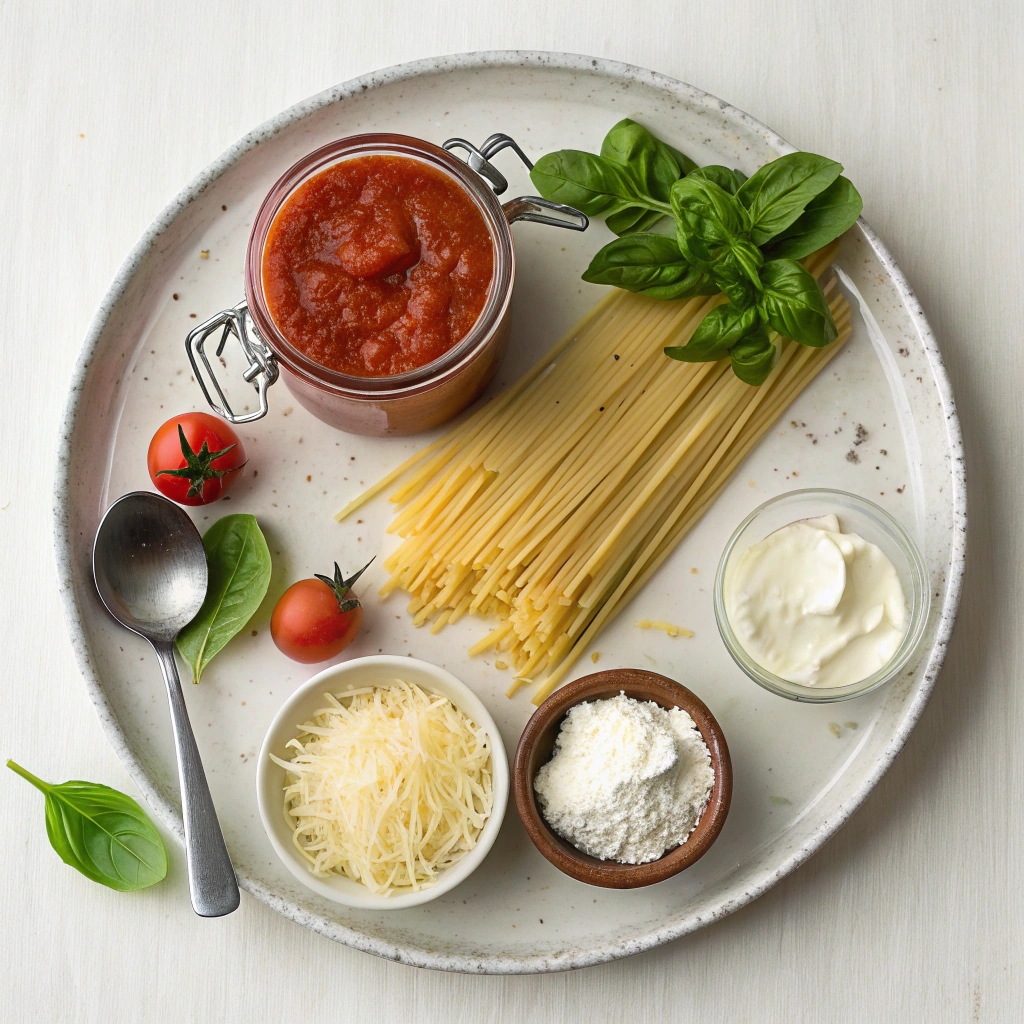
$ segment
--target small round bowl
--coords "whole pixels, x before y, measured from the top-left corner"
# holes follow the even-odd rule
[[[873,502],[853,494],[835,489],[803,489],[785,493],[760,505],[741,522],[725,547],[717,572],[714,590],[714,609],[720,634],[733,660],[752,680],[773,693],[793,700],[811,703],[831,703],[859,697],[896,678],[906,667],[918,649],[927,623],[930,607],[930,591],[926,564],[916,544],[906,529],[891,515]],[[843,532],[853,532],[879,547],[894,565],[907,599],[909,618],[907,633],[891,660],[877,672],[857,682],[841,687],[813,687],[785,680],[759,665],[744,648],[733,630],[727,616],[724,595],[726,579],[735,559],[772,532],[797,521],[830,513],[838,514]]]
[[[615,669],[592,674],[565,685],[544,701],[530,719],[519,740],[513,764],[513,793],[517,809],[530,839],[545,858],[570,877],[592,885],[620,889],[637,888],[663,881],[695,863],[713,844],[722,830],[730,805],[732,792],[732,765],[725,737],[717,721],[703,702],[685,686],[664,676],[640,669]],[[538,807],[533,783],[537,772],[551,757],[560,726],[570,708],[578,703],[615,697],[621,693],[640,701],[652,701],[669,710],[678,706],[692,717],[710,752],[715,779],[707,807],[688,839],[655,861],[634,865],[595,858],[582,852],[552,830]]]
[[[257,768],[257,799],[262,822],[271,844],[290,872],[310,889],[335,902],[358,909],[396,910],[424,904],[442,895],[466,879],[486,857],[500,829],[508,800],[509,772],[503,743],[497,726],[477,696],[451,673],[428,663],[408,657],[375,656],[356,659],[326,668],[298,688],[281,707],[271,724],[261,747]],[[397,677],[447,697],[487,732],[491,744],[493,807],[474,848],[463,859],[442,873],[434,884],[415,892],[405,891],[389,895],[373,893],[360,883],[343,876],[322,877],[314,875],[292,842],[292,830],[282,807],[286,771],[270,759],[270,753],[288,761],[290,752],[284,745],[299,734],[299,727],[324,705],[325,692],[338,694],[357,687],[386,684]]]

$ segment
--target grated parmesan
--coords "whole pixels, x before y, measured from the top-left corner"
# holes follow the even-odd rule
[[[445,697],[396,678],[391,685],[354,689],[338,696],[325,694],[326,706],[316,712],[287,746],[296,750],[291,761],[270,757],[288,771],[283,808],[293,830],[293,842],[316,875],[343,874],[379,894],[403,887],[416,891],[433,883],[441,872],[463,858],[475,845],[492,806],[492,774],[489,736]]]

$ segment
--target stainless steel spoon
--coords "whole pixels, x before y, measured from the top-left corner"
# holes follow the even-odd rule
[[[93,547],[93,576],[101,600],[115,620],[150,642],[156,653],[167,689],[178,764],[191,901],[198,916],[215,917],[232,913],[239,906],[239,892],[186,709],[174,657],[174,640],[180,630],[198,613],[207,593],[207,563],[201,537],[186,513],[171,501],[151,492],[130,492],[113,503],[101,521]]]

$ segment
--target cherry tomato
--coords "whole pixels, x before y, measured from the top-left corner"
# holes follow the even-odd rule
[[[271,633],[276,646],[288,657],[301,663],[317,663],[333,658],[347,647],[360,628],[363,610],[357,598],[351,594],[351,588],[370,563],[346,580],[336,562],[334,578],[317,574],[314,578],[301,580],[288,588],[277,602],[271,618]]]
[[[150,443],[147,461],[151,480],[161,493],[180,504],[192,506],[207,504],[223,496],[233,485],[246,461],[245,451],[236,433],[227,423],[212,415],[200,412],[188,412],[172,418],[159,427]]]

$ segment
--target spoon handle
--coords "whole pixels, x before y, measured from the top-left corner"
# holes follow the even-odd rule
[[[179,771],[190,893],[195,912],[202,917],[217,917],[232,913],[240,904],[239,890],[210,793],[206,777],[189,719],[176,667],[172,643],[153,641],[167,689]]]

